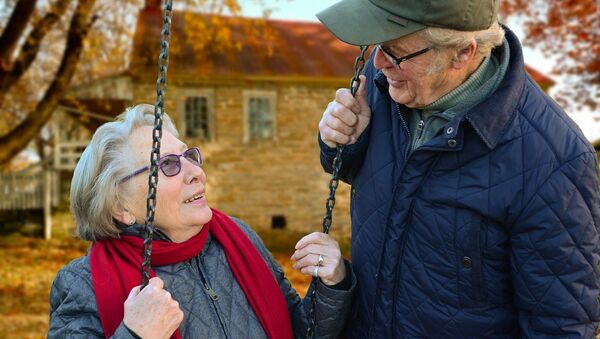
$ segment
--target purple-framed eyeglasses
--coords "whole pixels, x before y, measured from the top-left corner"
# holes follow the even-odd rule
[[[201,167],[203,163],[203,159],[199,149],[200,148],[194,147],[186,150],[180,154],[168,154],[160,157],[158,162],[158,166],[161,170],[165,176],[169,177],[176,176],[181,170],[181,157],[183,157],[191,163],[196,166]],[[145,166],[126,176],[120,180],[121,183],[126,181],[144,172],[150,168],[150,166]]]
[[[434,48],[435,47],[430,46],[413,53],[400,57],[399,58],[394,55],[385,46],[381,45],[377,45],[377,46],[384,54],[385,55],[390,58],[397,67],[400,68],[400,64],[403,62],[418,56],[425,53]]]

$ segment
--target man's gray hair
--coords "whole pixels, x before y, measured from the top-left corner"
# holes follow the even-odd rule
[[[498,22],[494,22],[488,29],[477,31],[461,31],[450,29],[433,27],[429,27],[419,32],[423,38],[431,44],[437,47],[448,48],[454,49],[458,51],[467,47],[473,38],[477,41],[477,48],[476,55],[482,57],[486,57],[490,55],[493,48],[502,44],[504,39],[505,32]]]
[[[111,213],[123,209],[127,191],[126,187],[121,183],[121,179],[134,171],[133,151],[128,142],[130,136],[134,130],[141,126],[154,126],[154,106],[146,104],[141,104],[127,109],[112,122],[105,123],[97,129],[82,155],[75,168],[71,184],[70,197],[70,208],[76,223],[76,233],[79,238],[92,241],[119,237],[120,231],[116,226]],[[178,133],[170,117],[165,113],[163,117],[163,129],[178,137]]]

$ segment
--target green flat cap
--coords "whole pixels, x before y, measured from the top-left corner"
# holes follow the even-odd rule
[[[463,31],[474,31],[488,29],[497,19],[499,0],[342,0],[317,14],[318,19],[340,40],[353,45],[370,45],[392,40],[405,36],[428,27],[435,27],[448,28]]]

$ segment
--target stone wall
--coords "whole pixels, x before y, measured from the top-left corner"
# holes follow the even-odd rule
[[[324,173],[319,162],[319,151],[317,141],[317,126],[324,109],[334,96],[337,88],[344,84],[319,86],[294,83],[262,83],[254,84],[231,84],[184,86],[172,85],[168,87],[166,110],[180,127],[181,119],[178,113],[178,105],[195,90],[202,91],[210,90],[214,95],[214,127],[216,131],[214,141],[200,142],[196,140],[184,140],[190,145],[199,146],[205,158],[204,168],[208,178],[207,195],[210,205],[247,222],[254,228],[271,228],[273,217],[284,216],[286,221],[286,228],[303,232],[320,231],[328,192],[330,174]],[[276,137],[272,140],[244,141],[243,90],[273,90],[276,94]],[[349,201],[349,186],[341,183],[337,193],[332,230],[333,235],[350,236]],[[155,86],[136,84],[134,88],[134,103],[155,103]]]

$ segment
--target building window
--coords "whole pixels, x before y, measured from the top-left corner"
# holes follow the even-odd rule
[[[244,141],[253,140],[265,140],[274,139],[276,134],[275,117],[275,111],[276,97],[275,92],[257,91],[246,91],[244,94],[244,106],[246,131]]]
[[[185,119],[185,137],[196,138],[202,140],[208,140],[212,139],[211,122],[210,124],[211,118],[209,106],[209,100],[207,96],[194,96],[186,98],[184,111]]]

